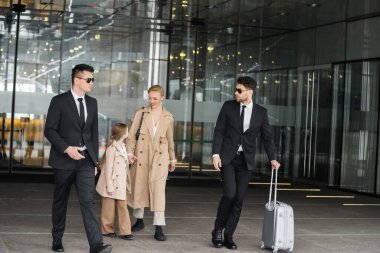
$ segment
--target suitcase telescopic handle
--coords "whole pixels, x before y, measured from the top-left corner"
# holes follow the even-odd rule
[[[276,169],[270,169],[272,170],[271,175],[270,191],[269,195],[269,199],[268,201],[269,205],[271,205],[272,193],[273,182],[274,170],[275,172],[275,181],[274,186],[275,184],[274,195],[274,202],[273,202],[275,206],[277,199],[277,186],[278,170]]]

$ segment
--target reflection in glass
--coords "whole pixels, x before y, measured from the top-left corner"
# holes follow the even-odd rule
[[[342,161],[341,180],[341,187],[344,188],[369,193],[374,193],[374,181],[376,165],[378,132],[378,121],[379,81],[379,74],[380,66],[379,62],[364,62],[347,64],[346,69],[346,88],[344,112]]]

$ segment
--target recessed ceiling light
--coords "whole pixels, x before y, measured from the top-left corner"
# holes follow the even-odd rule
[[[313,8],[321,7],[320,6],[320,4],[316,3],[310,3],[312,4],[308,4],[307,6]]]

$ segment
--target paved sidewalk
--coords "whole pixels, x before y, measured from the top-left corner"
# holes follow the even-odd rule
[[[344,206],[343,203],[363,203],[380,204],[380,199],[361,195],[354,195],[346,192],[322,189],[321,192],[315,192],[283,190],[279,192],[279,200],[291,204],[295,213],[295,253],[337,253],[380,252],[380,206]],[[217,249],[212,247],[210,236],[221,191],[220,187],[191,187],[169,186],[167,190],[167,225],[164,230],[168,238],[166,242],[158,242],[153,238],[152,213],[146,212],[146,228],[135,236],[135,241],[124,241],[119,239],[105,238],[105,242],[112,244],[115,253],[134,252],[231,252],[227,248]],[[51,252],[51,208],[53,184],[43,183],[14,183],[0,182],[0,253],[40,253]],[[238,250],[232,252],[272,252],[260,249],[261,231],[264,204],[267,200],[268,186],[256,186],[249,187],[245,201],[242,215],[234,239],[238,246]],[[89,250],[74,186],[68,209],[66,232],[63,241],[66,253],[71,253],[89,252]],[[306,195],[353,196],[355,198],[306,198]],[[305,186],[284,186],[281,188],[304,188]],[[316,188],[311,186],[305,187]]]

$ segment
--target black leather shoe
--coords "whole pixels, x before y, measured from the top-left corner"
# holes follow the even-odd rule
[[[133,240],[134,238],[135,237],[131,234],[127,234],[129,235],[123,235],[119,236],[120,239],[127,240]]]
[[[216,248],[221,248],[222,246],[222,230],[220,230],[214,229],[212,232],[212,240],[211,240],[213,244]]]
[[[107,234],[103,234],[103,236],[110,237],[116,237],[117,236],[116,233],[109,233]]]
[[[232,239],[226,239],[223,241],[223,245],[227,248],[232,250],[236,250],[237,249],[237,245],[235,243]]]
[[[53,251],[58,252],[64,252],[63,243],[62,245],[62,240],[59,238],[53,238],[52,249]]]
[[[104,245],[98,248],[95,252],[96,253],[110,253],[112,250],[112,246],[107,244],[108,245]]]
[[[145,226],[143,220],[144,219],[137,219],[135,223],[132,227],[131,230],[132,228],[132,232],[138,232],[142,230]]]
[[[154,238],[159,241],[166,241],[166,235],[164,234],[161,226],[157,226],[156,224],[155,228],[156,226],[156,232],[155,230]]]

